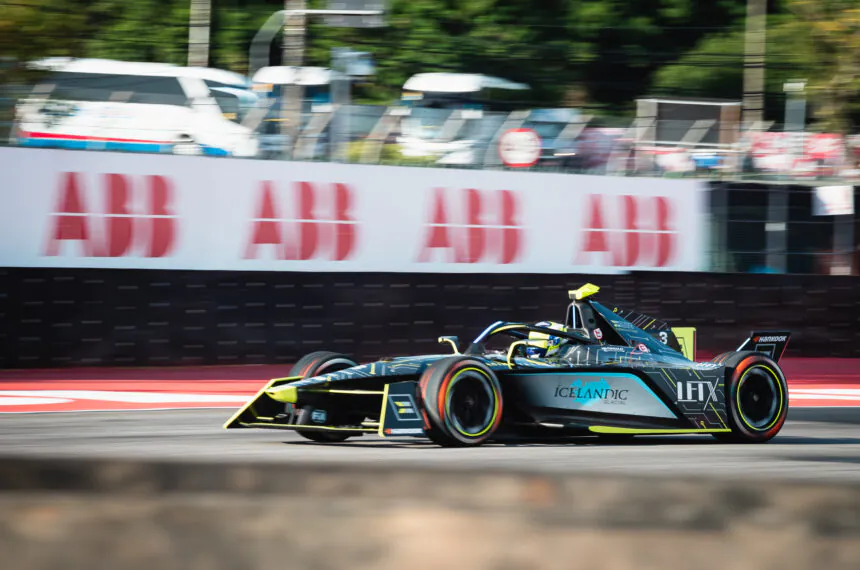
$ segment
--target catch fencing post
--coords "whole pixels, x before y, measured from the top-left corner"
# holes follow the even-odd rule
[[[249,51],[249,65],[248,76],[253,77],[254,73],[269,63],[269,49],[272,41],[281,28],[285,29],[283,48],[283,64],[289,66],[302,67],[305,46],[306,16],[328,16],[359,17],[384,16],[385,10],[314,9],[305,9],[305,0],[285,0],[285,9],[273,13],[258,31],[251,43]],[[286,138],[285,159],[293,154],[298,136],[301,121],[302,85],[287,85],[282,93],[281,110],[281,134]],[[368,24],[355,24],[347,27],[368,27]],[[384,24],[373,21],[370,26],[377,27]],[[291,26],[290,21],[299,21]]]

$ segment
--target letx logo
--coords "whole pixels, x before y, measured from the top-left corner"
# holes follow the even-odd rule
[[[677,401],[680,403],[703,403],[703,408],[707,406],[712,400],[716,400],[716,386],[706,381],[679,381],[677,384]]]

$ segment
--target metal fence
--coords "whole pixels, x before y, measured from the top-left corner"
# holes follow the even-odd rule
[[[499,151],[501,136],[510,129],[529,129],[538,135],[541,144],[537,158],[527,170],[631,176],[707,177],[716,179],[860,181],[860,137],[823,133],[783,132],[780,125],[766,124],[747,129],[713,120],[653,120],[595,116],[573,109],[544,109],[492,112],[476,109],[440,109],[427,107],[317,104],[306,100],[299,129],[285,129],[278,99],[250,109],[222,105],[213,112],[253,138],[255,150],[242,156],[268,160],[341,161],[357,163],[487,169],[507,168]],[[150,140],[158,142],[143,149],[148,152],[188,152],[188,141],[208,135],[173,132],[124,108],[123,91],[112,95],[113,110],[103,107],[87,116],[85,105],[71,104],[52,94],[35,100],[27,87],[0,86],[0,137],[4,144],[69,148],[71,139],[77,149],[128,151],[124,146],[104,142],[112,140]],[[198,129],[223,130],[223,126],[198,121]],[[222,149],[221,156],[237,155],[229,149]]]

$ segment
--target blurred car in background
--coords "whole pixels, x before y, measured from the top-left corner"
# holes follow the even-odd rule
[[[181,67],[168,64],[116,61],[112,60],[52,58],[32,63],[31,67],[48,73],[17,106],[10,142],[21,146],[54,148],[250,157],[257,156],[258,143],[254,132],[240,122],[247,110],[255,105],[256,96],[242,76],[218,69]]]
[[[412,76],[404,84],[401,98],[402,104],[415,108],[458,109],[481,109],[487,111],[508,111],[526,106],[525,94],[531,89],[528,84],[518,83],[502,78],[479,74],[439,72],[441,73],[420,73]]]
[[[404,118],[401,127],[401,133],[396,140],[403,156],[433,158],[440,165],[453,166],[482,165],[486,150],[503,123],[505,117],[510,110],[526,106],[525,95],[530,89],[528,85],[501,78],[479,74],[457,73],[419,73],[409,78],[404,84],[400,103],[409,110],[408,118]]]

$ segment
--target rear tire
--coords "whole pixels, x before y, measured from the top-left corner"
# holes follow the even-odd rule
[[[289,376],[311,377],[333,372],[359,365],[342,354],[326,351],[317,351],[304,356],[291,369]],[[309,440],[321,443],[335,443],[347,440],[351,435],[335,432],[297,429],[296,433]],[[312,424],[313,409],[306,407],[299,411],[296,423],[302,425]],[[327,423],[337,423],[337,416],[330,416]]]
[[[725,393],[728,426],[732,431],[728,433],[713,434],[718,440],[733,443],[762,443],[770,440],[779,432],[784,425],[789,404],[789,396],[785,376],[775,361],[764,354],[750,351],[743,351],[727,355],[722,355],[722,363],[726,366]]]
[[[426,434],[436,444],[447,447],[480,446],[492,436],[500,424],[502,417],[502,392],[498,379],[490,369],[479,361],[469,357],[457,356],[440,360],[428,367],[419,379],[419,390]]]

